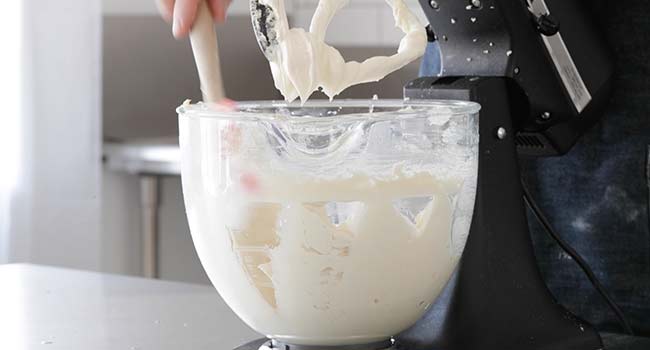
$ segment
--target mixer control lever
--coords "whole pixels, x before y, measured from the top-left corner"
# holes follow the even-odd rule
[[[553,15],[549,14],[544,14],[540,15],[535,15],[534,21],[537,29],[540,33],[546,36],[553,36],[559,32],[560,26],[559,22]]]

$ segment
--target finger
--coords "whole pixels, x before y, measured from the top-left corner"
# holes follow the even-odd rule
[[[213,19],[218,22],[222,22],[222,18],[223,8],[222,10],[223,4],[223,0],[209,0],[208,3]]]
[[[166,22],[171,23],[173,16],[173,12],[174,4],[175,0],[156,0],[156,3],[159,11],[162,17]]]
[[[226,18],[227,9],[230,4],[231,0],[209,0],[209,5],[211,9],[212,15],[215,21],[220,22],[224,22]]]
[[[176,0],[174,5],[173,16],[173,35],[177,38],[181,38],[187,36],[191,28],[196,16],[199,0]]]

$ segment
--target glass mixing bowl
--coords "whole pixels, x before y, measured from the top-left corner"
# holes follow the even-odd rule
[[[464,249],[473,211],[477,181],[479,104],[451,101],[338,100],[333,102],[313,101],[304,105],[267,102],[238,103],[233,106],[183,105],[179,109],[182,180],[187,216],[198,255],[211,281],[225,301],[244,322],[267,337],[289,344],[329,346],[363,344],[384,341],[413,325],[432,304],[450,277]]]

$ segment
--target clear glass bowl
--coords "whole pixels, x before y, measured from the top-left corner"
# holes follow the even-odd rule
[[[183,193],[193,240],[200,259],[211,281],[225,301],[243,321],[260,333],[286,343],[304,345],[349,345],[383,341],[413,325],[434,301],[448,280],[459,260],[469,231],[476,190],[478,158],[478,104],[452,101],[344,100],[335,102],[313,101],[304,105],[267,102],[240,103],[233,106],[184,105],[178,108],[179,114]]]

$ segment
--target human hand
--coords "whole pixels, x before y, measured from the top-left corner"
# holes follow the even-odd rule
[[[187,36],[190,31],[195,20],[198,7],[200,1],[207,1],[209,7],[211,11],[212,16],[216,22],[224,22],[226,17],[226,11],[232,0],[156,0],[159,9],[163,18],[168,22],[172,23],[172,30],[174,37],[179,38]]]

